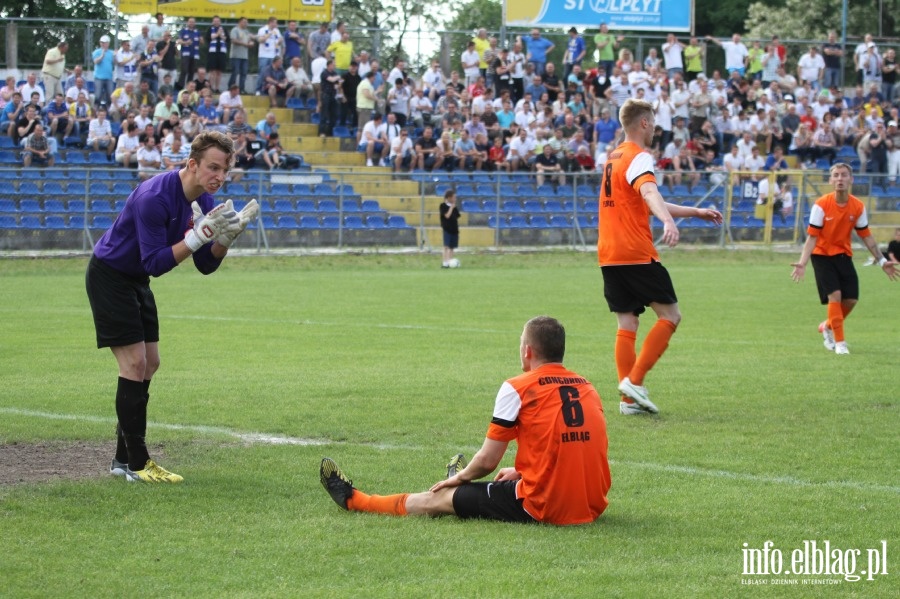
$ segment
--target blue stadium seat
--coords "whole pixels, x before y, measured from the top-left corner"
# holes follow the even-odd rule
[[[273,209],[276,212],[294,212],[293,202],[290,200],[281,199],[283,200],[277,200],[274,202]]]
[[[361,199],[359,195],[353,189],[352,185],[348,184],[340,184],[335,187],[334,193],[339,196],[343,196],[345,200],[348,198]]]
[[[316,212],[316,206],[314,200],[302,199],[297,201],[296,208],[297,212],[311,213]]]
[[[544,212],[544,205],[538,200],[525,200],[522,205],[524,212],[532,214]]]
[[[337,204],[332,200],[320,200],[318,204],[318,212],[338,212]]]
[[[132,187],[136,187],[137,183],[135,178],[134,173],[131,169],[113,169],[115,170],[109,171],[114,181],[128,182]]]
[[[311,124],[315,125],[319,125],[321,121],[321,118],[320,113],[316,112],[316,113],[311,114],[310,119]]]
[[[388,225],[386,224],[383,215],[370,215],[366,217],[366,227],[373,229],[382,229],[387,228]]]
[[[54,215],[52,216],[46,216],[44,224],[47,229],[61,230],[67,228],[65,217],[61,216]]]
[[[556,196],[565,199],[571,199],[573,195],[574,191],[573,187],[568,184],[563,185],[558,185],[556,192]]]
[[[13,200],[5,199],[0,199],[0,213],[15,213],[20,212],[16,204]]]
[[[300,227],[294,216],[282,216],[278,218],[277,224],[278,228],[285,229],[296,229]]]
[[[305,102],[300,98],[295,98],[291,97],[293,98],[288,98],[286,102],[285,107],[289,109],[305,109]]]
[[[346,199],[346,195],[341,205],[342,211],[346,213],[355,213],[360,212],[360,208],[359,204],[356,200],[352,199]]]
[[[361,217],[356,215],[350,215],[344,217],[344,227],[348,229],[360,229],[365,228],[365,224],[363,222]]]
[[[508,224],[509,228],[527,228],[528,224],[524,216],[514,215],[509,217]]]
[[[435,194],[439,197],[443,198],[446,192],[452,190],[453,186],[448,183],[438,183],[435,187]]]
[[[476,199],[466,199],[461,201],[461,211],[469,213],[477,213],[482,211],[481,201]]]
[[[274,183],[271,187],[270,194],[277,196],[287,196],[292,195],[293,192],[290,185],[285,183]]]
[[[19,194],[24,195],[35,197],[40,196],[41,192],[36,182],[30,181],[25,181],[20,184],[19,189]]]
[[[111,204],[108,200],[102,200],[98,199],[96,200],[92,200],[90,204],[90,211],[93,213],[112,213],[113,211]]]
[[[329,184],[325,183],[320,183],[315,186],[313,193],[317,196],[321,197],[324,196],[334,196],[335,194],[333,188]]]
[[[19,209],[22,213],[31,214],[38,214],[44,212],[40,204],[37,200],[28,199],[24,199],[19,201]]]
[[[87,159],[84,154],[84,153],[78,150],[71,150],[66,152],[65,162],[70,165],[84,165],[88,163]]]
[[[339,138],[350,138],[353,136],[351,131],[348,127],[344,126],[335,126],[333,129],[332,136]]]
[[[245,196],[249,193],[245,184],[240,182],[231,182],[227,184],[225,192],[227,195],[238,196]]]
[[[0,169],[0,180],[5,181],[14,181],[19,178],[19,174],[17,170],[13,169]]]
[[[68,228],[70,229],[83,230],[85,222],[84,217],[80,214],[70,216],[68,220]]]
[[[585,184],[581,184],[577,186],[576,191],[577,196],[582,199],[596,198],[598,194],[594,187],[591,185]]]
[[[508,213],[522,213],[523,210],[521,202],[518,200],[503,200],[502,211]]]
[[[315,196],[314,188],[307,184],[301,184],[295,183],[293,186],[294,196]]]
[[[29,215],[23,215],[20,220],[19,224],[19,228],[26,229],[42,229],[43,225],[39,216]]]
[[[60,197],[66,193],[61,184],[61,183],[55,181],[45,182],[43,189],[43,194],[47,196],[51,196]]]
[[[553,215],[550,219],[550,226],[556,228],[567,228],[572,227],[567,217],[562,215]]]
[[[0,215],[0,229],[15,229],[19,227],[18,223],[15,216],[7,215]]]
[[[106,152],[100,151],[90,151],[87,159],[89,164],[98,165],[109,166],[110,162],[107,156]]]
[[[529,220],[529,224],[531,228],[549,228],[550,224],[546,216],[542,215],[532,215]]]
[[[488,216],[488,226],[491,228],[505,228],[505,219],[503,218],[498,219],[496,215]]]
[[[578,215],[577,220],[578,227],[590,229],[597,226],[597,221],[594,219],[598,218],[587,215]]]
[[[317,107],[317,99],[313,97],[307,99],[306,104],[306,109],[309,110],[315,110]]]
[[[551,184],[546,183],[536,188],[535,196],[543,198],[550,198],[555,196],[555,190]]]
[[[305,229],[316,229],[320,228],[320,224],[318,218],[315,216],[310,215],[301,216],[300,223],[300,228]]]
[[[276,223],[274,216],[268,214],[261,216],[261,223],[264,229],[273,229],[277,228]]]
[[[101,215],[97,215],[92,217],[91,224],[91,229],[101,229],[105,230],[111,228],[113,220],[110,216]]]
[[[84,142],[80,136],[75,135],[64,137],[63,144],[65,148],[77,148],[83,146]]]
[[[556,213],[563,212],[563,207],[561,202],[557,200],[548,200],[544,202],[544,211],[550,213]]]
[[[382,212],[381,208],[377,200],[371,199],[367,200],[363,200],[361,206],[361,211],[366,212]]]
[[[16,149],[16,144],[11,138],[6,135],[2,135],[0,138],[0,149]]]
[[[0,151],[0,164],[15,165],[20,164],[20,161],[17,157],[14,151],[8,150]]]
[[[321,223],[321,228],[326,229],[336,229],[340,228],[340,220],[338,216],[323,216]]]
[[[482,212],[491,213],[496,213],[498,208],[498,204],[496,200],[485,200],[482,205]]]
[[[411,228],[411,227],[406,221],[404,216],[400,215],[392,215],[388,217],[387,226],[391,228],[398,228],[402,229]]]
[[[112,195],[109,188],[107,184],[102,182],[94,182],[90,184],[90,196],[96,196],[98,195],[103,196]]]
[[[113,186],[112,192],[114,195],[126,198],[130,195],[136,186],[125,182],[116,182]]]
[[[477,184],[475,188],[475,194],[483,198],[489,198],[496,197],[497,191],[495,187],[490,184]]]
[[[461,184],[456,186],[456,191],[457,195],[460,199],[467,198],[479,197],[475,190],[474,186],[467,184]]]
[[[42,180],[45,178],[43,169],[40,170],[32,168],[27,169],[23,169],[20,174],[19,177],[20,180]]]
[[[44,211],[48,213],[54,213],[61,214],[67,212],[64,202],[61,200],[52,200],[48,199],[44,201]],[[46,190],[48,183],[45,187],[45,194]]]

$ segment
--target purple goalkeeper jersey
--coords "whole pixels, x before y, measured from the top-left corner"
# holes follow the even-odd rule
[[[185,235],[193,226],[193,215],[190,203],[185,196],[178,170],[155,176],[139,185],[129,196],[122,211],[94,247],[94,255],[112,268],[134,278],[159,277],[177,266],[171,246],[184,239]],[[211,274],[222,262],[211,254],[211,244],[207,243],[192,255],[195,265],[202,274]],[[213,209],[215,200],[211,194],[204,192],[196,199],[204,214]]]

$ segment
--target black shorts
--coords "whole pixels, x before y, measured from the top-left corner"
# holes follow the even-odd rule
[[[157,309],[154,296],[149,285],[149,278],[137,279],[125,275],[92,256],[87,269],[86,278],[86,288],[94,320],[98,348],[109,347],[119,347],[141,342],[159,342],[159,325]]]
[[[813,254],[811,258],[821,303],[824,305],[828,303],[828,295],[836,291],[840,290],[842,300],[848,299],[859,300],[859,285],[857,273],[850,256],[843,254],[832,256],[825,256]]]
[[[226,70],[226,53],[218,52],[209,52],[207,60],[207,71],[222,71]]]
[[[458,247],[459,237],[459,233],[450,233],[446,231],[443,231],[443,245],[448,248],[455,249]]]
[[[496,482],[476,482],[464,484],[457,488],[453,496],[453,505],[456,515],[463,519],[478,518],[496,520],[507,522],[536,523],[535,519],[525,511],[522,500],[516,497],[516,490],[517,480]]]
[[[660,262],[654,261],[648,264],[605,266],[601,267],[604,281],[604,294],[611,312],[618,313],[631,313],[641,315],[651,303],[676,304],[677,299],[669,273]]]

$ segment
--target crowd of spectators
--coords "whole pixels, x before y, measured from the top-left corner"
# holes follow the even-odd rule
[[[657,123],[652,149],[669,185],[698,183],[702,172],[758,169],[777,151],[797,156],[802,167],[827,166],[849,146],[863,171],[868,167],[896,178],[900,170],[900,138],[895,50],[878,48],[869,34],[850,54],[830,32],[827,41],[809,47],[791,61],[777,36],[765,43],[755,39],[748,48],[738,33],[727,39],[668,36],[662,46],[649,48],[641,60],[604,23],[590,40],[571,27],[559,62],[555,44],[536,29],[503,43],[480,28],[446,74],[437,60],[416,77],[401,58],[384,67],[367,50],[357,48],[343,22],[330,31],[326,23],[305,34],[293,20],[282,30],[275,16],[255,31],[243,17],[230,29],[217,16],[202,31],[191,17],[178,32],[170,30],[160,12],[137,36],[112,49],[105,34],[90,57],[94,77],[89,81],[83,65],[65,68],[66,42],[48,50],[41,73],[29,73],[21,84],[10,77],[0,91],[0,127],[28,156],[28,163],[51,164],[62,140],[78,137],[85,148],[106,152],[110,160],[138,169],[151,137],[160,155],[159,168],[174,167],[194,136],[205,128],[219,128],[230,133],[239,145],[239,166],[279,167],[285,153],[266,118],[262,128],[247,124],[240,94],[266,95],[272,108],[296,97],[315,106],[321,136],[332,136],[338,126],[357,131],[357,144],[369,165],[383,164],[398,170],[416,169],[530,171],[562,183],[567,173],[598,170],[621,135],[617,110],[627,98],[641,98],[654,105]],[[706,52],[722,50],[726,69],[705,73]],[[842,69],[852,63],[858,80],[846,98],[840,85]],[[259,68],[255,89],[247,89],[250,52],[256,50]],[[168,140],[177,126],[181,143],[174,156]]]

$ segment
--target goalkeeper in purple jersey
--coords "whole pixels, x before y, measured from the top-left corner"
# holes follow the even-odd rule
[[[194,138],[187,165],[180,170],[157,175],[142,183],[130,194],[123,209],[111,227],[96,244],[86,272],[86,286],[94,321],[98,348],[109,347],[117,361],[119,374],[115,403],[118,424],[116,453],[110,468],[111,473],[132,482],[177,483],[183,478],[158,466],[150,457],[145,441],[148,392],[152,377],[160,366],[158,313],[149,279],[165,274],[190,257],[201,274],[210,274],[217,270],[233,242],[258,215],[258,205],[254,199],[240,213],[234,210],[230,201],[216,205],[213,196],[223,185],[234,158],[234,147],[230,138],[220,132],[206,131]]]

